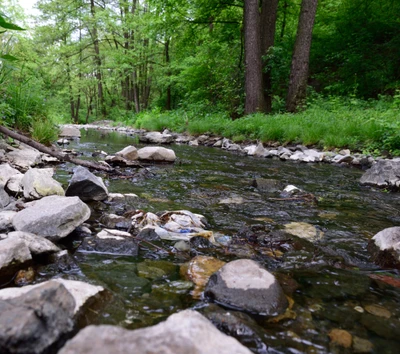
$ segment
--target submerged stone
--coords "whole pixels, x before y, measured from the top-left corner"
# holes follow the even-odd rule
[[[257,314],[271,316],[281,314],[287,309],[288,302],[279,284],[273,275],[263,268],[257,262],[247,259],[241,259],[228,263],[210,277],[204,293],[205,297],[212,301],[231,307]]]

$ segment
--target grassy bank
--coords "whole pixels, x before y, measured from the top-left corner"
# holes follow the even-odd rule
[[[354,99],[346,99],[336,97],[329,99],[316,99],[302,112],[295,114],[284,113],[271,115],[257,114],[234,120],[230,119],[225,113],[204,113],[197,111],[178,110],[169,112],[163,112],[156,110],[141,113],[128,119],[118,119],[122,124],[154,131],[161,131],[166,128],[176,132],[187,132],[194,135],[198,135],[206,133],[227,137],[235,141],[258,140],[265,143],[276,142],[283,144],[303,144],[309,146],[316,146],[323,149],[346,148],[367,153],[379,154],[385,151],[393,155],[400,155],[400,103],[395,99],[366,102]]]

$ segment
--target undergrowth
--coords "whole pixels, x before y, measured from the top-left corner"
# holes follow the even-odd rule
[[[389,99],[384,97],[376,101],[364,101],[353,98],[342,98],[338,97],[322,98],[318,97],[309,103],[305,110],[295,114],[283,113],[268,115],[258,113],[234,120],[224,113],[218,112],[213,112],[202,113],[197,110],[194,112],[183,109],[167,112],[157,109],[130,116],[130,119],[123,122],[124,124],[152,131],[160,131],[167,129],[176,132],[187,132],[192,135],[211,134],[222,136],[237,141],[248,140],[259,141],[264,143],[277,142],[281,144],[302,144],[326,149],[339,148],[349,148],[353,150],[376,154],[386,151],[394,155],[400,155],[400,96]]]

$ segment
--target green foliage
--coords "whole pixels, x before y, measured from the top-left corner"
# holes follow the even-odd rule
[[[58,138],[59,129],[54,124],[52,121],[45,119],[36,119],[32,122],[30,130],[32,138],[41,143],[45,145],[49,145],[53,142]]]

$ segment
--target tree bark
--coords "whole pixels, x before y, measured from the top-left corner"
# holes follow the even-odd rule
[[[28,145],[38,150],[43,153],[53,156],[62,161],[69,162],[89,168],[102,171],[111,172],[115,170],[112,168],[89,161],[77,159],[55,148],[50,148],[43,145],[25,136],[15,132],[1,125],[0,126],[0,132],[10,137]]]
[[[292,59],[288,92],[286,102],[286,108],[288,112],[296,112],[305,101],[306,97],[307,82],[308,76],[310,51],[312,39],[312,33],[317,7],[318,0],[302,0],[301,8],[295,44]]]
[[[261,55],[264,56],[268,53],[269,49],[274,46],[276,27],[278,0],[262,0],[261,17]],[[268,65],[268,60],[263,60],[263,68],[262,72],[263,86],[263,90],[265,105],[265,111],[269,114],[272,110],[272,82],[271,71]]]
[[[245,101],[245,114],[249,114],[265,110],[265,105],[263,92],[262,75],[261,45],[260,32],[260,21],[259,0],[245,0],[244,6],[244,29],[245,51],[245,92],[246,96]]]
[[[94,0],[90,0],[90,9],[93,21],[93,26],[91,31],[94,48],[95,54],[94,59],[96,67],[96,74],[95,74],[97,81],[98,91],[99,107],[103,118],[106,116],[106,109],[104,97],[103,82],[102,74],[101,70],[102,62],[100,54],[100,51],[98,35],[96,20],[96,13],[95,4]]]

